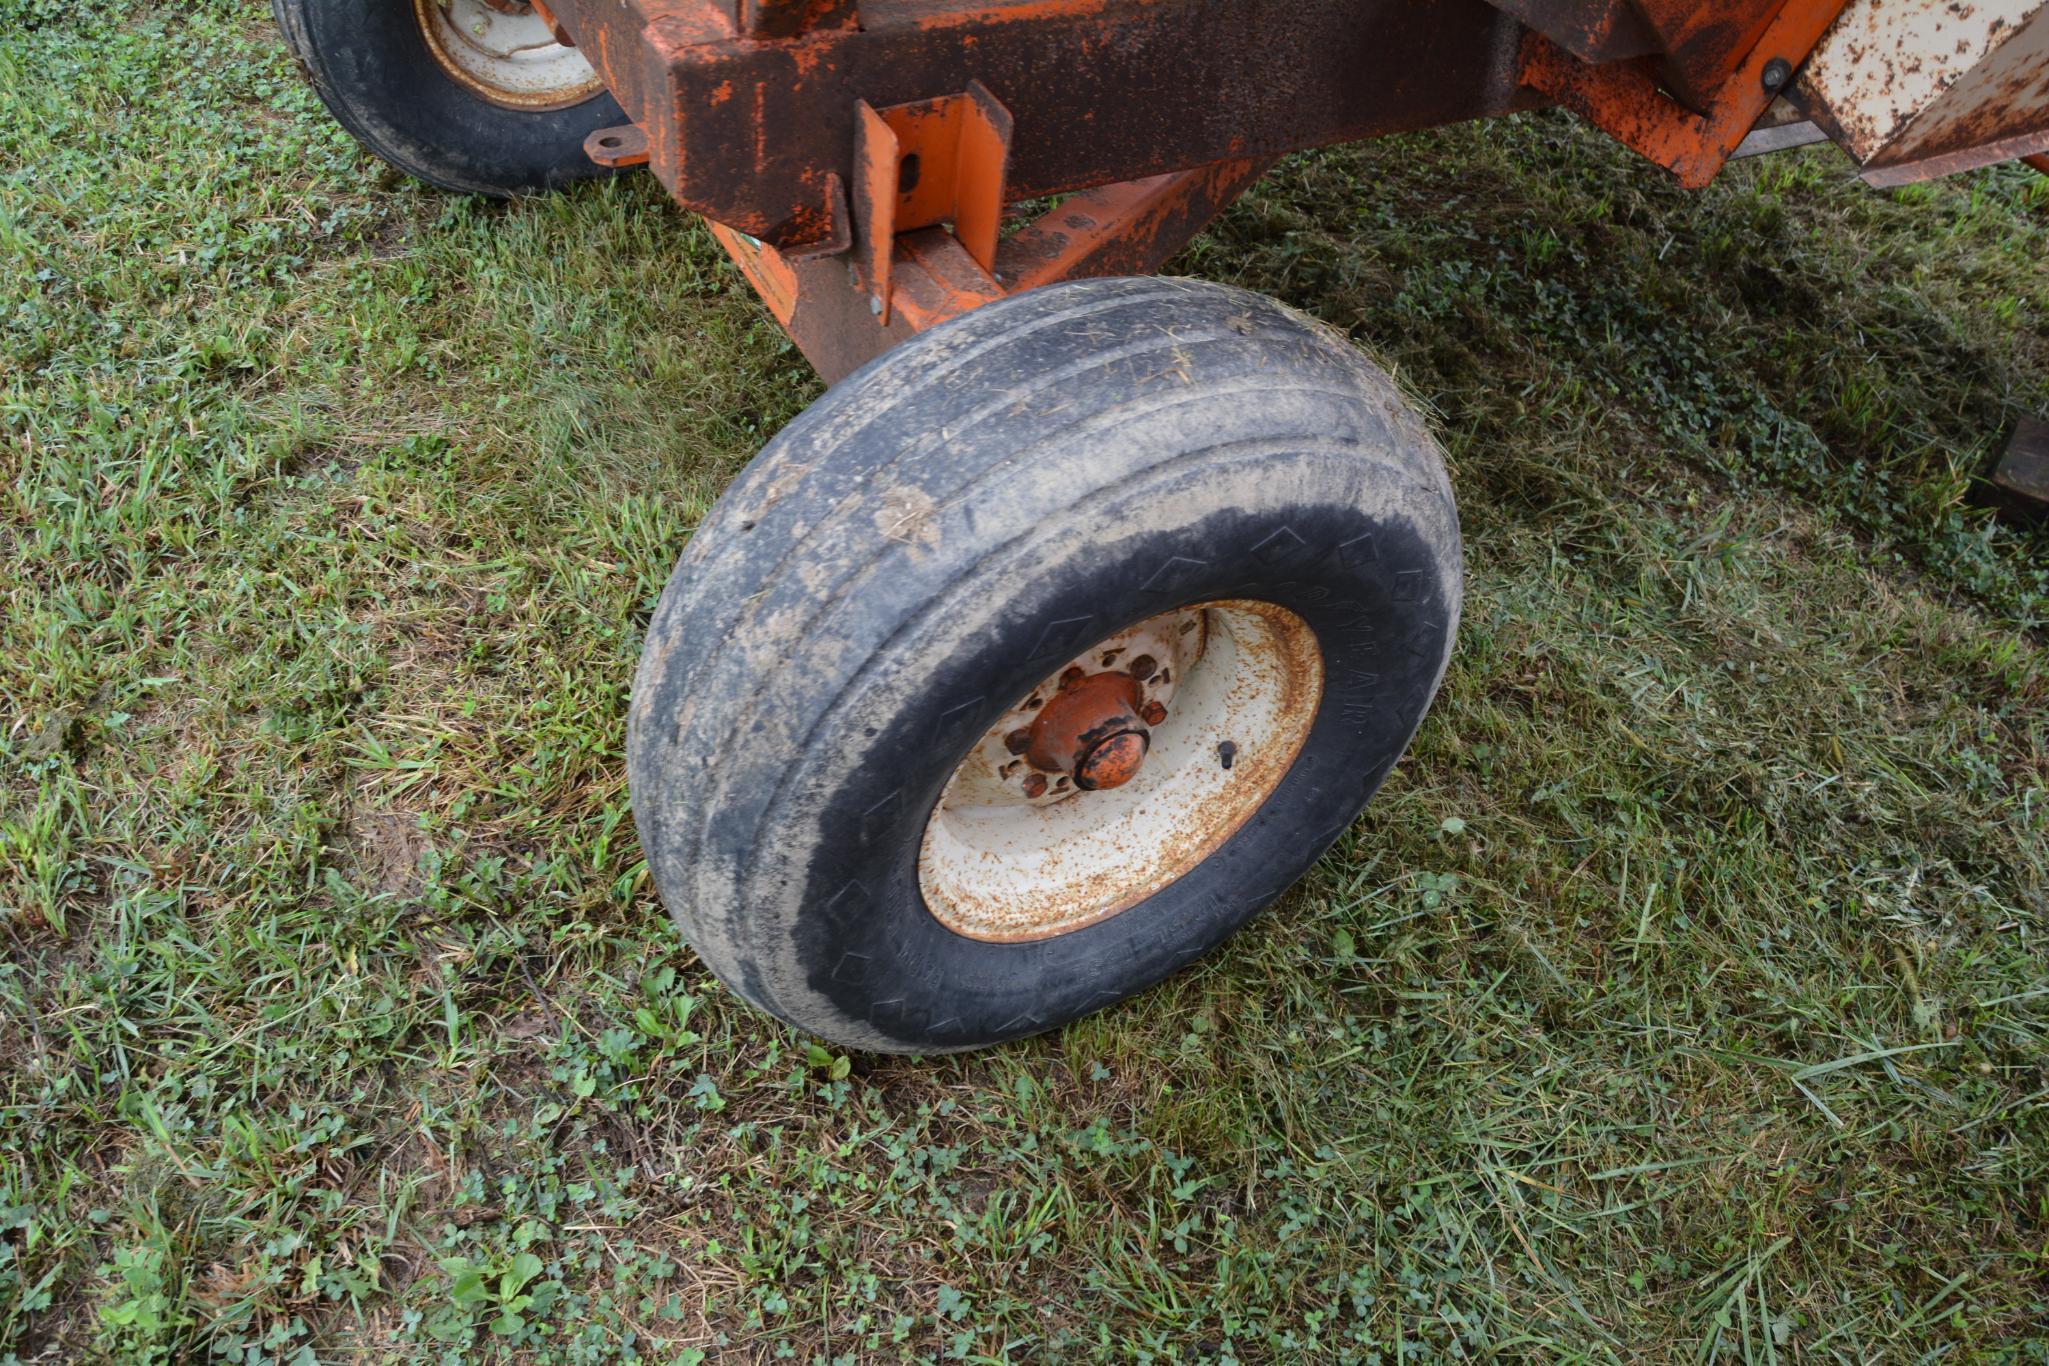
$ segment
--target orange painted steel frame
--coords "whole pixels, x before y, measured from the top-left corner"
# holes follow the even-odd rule
[[[1786,0],[1701,110],[1690,109],[1659,83],[1655,69],[1642,63],[1586,64],[1538,32],[1531,34],[1524,51],[1523,81],[1668,170],[1687,188],[1702,188],[1712,180],[1774,100],[1791,85],[1794,72],[1844,8],[1845,0]]]
[[[1076,194],[1006,240],[991,243],[992,256],[982,260],[966,240],[941,226],[927,226],[886,238],[865,239],[858,260],[834,256],[791,257],[722,224],[711,230],[821,375],[834,382],[903,339],[984,303],[1059,280],[1109,275],[1147,274],[1157,269],[1269,167],[1270,160],[1239,160]]]
[[[650,164],[681,204],[711,218],[715,235],[820,373],[834,381],[906,337],[1005,295],[1067,278],[1155,271],[1287,151],[1561,103],[1695,186],[1712,178],[1820,39],[1845,0],[985,0],[968,7],[937,0],[548,0],[553,18],[592,60],[636,125],[594,133],[586,149],[605,165]],[[1018,201],[1062,194],[1065,200],[1004,238],[1004,213]]]

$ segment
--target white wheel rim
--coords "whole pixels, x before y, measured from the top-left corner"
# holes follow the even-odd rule
[[[579,50],[557,43],[546,21],[528,6],[519,5],[509,14],[479,0],[414,0],[416,15],[435,59],[451,77],[494,104],[534,111],[566,107],[591,97],[603,88],[602,80]]]
[[[953,773],[928,823],[919,852],[920,887],[931,914],[959,935],[989,942],[1028,942],[1077,931],[1143,901],[1190,871],[1238,831],[1278,788],[1306,739],[1321,700],[1324,668],[1314,634],[1300,617],[1272,603],[1226,600],[1161,615],[1095,645],[1028,694],[998,722]],[[1079,791],[1069,775],[1034,769],[1013,743],[1073,669],[1092,674],[1138,657],[1144,650],[1163,667],[1139,691],[1157,720],[1137,776],[1111,790]],[[1044,780],[1043,791],[1025,791],[1034,771]]]

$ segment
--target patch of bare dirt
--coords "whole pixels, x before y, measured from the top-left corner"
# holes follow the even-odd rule
[[[356,811],[350,822],[347,846],[359,883],[400,898],[416,895],[422,887],[420,862],[429,845],[414,813],[401,810]]]

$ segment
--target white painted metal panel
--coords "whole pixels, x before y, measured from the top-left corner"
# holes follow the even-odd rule
[[[1852,0],[1805,66],[1799,91],[1805,104],[1863,166],[1866,178],[1879,186],[1925,179],[2049,149],[2049,0]]]

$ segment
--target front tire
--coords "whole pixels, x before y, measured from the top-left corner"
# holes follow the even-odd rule
[[[611,174],[584,155],[584,139],[595,130],[627,122],[618,105],[574,49],[553,45],[543,21],[529,9],[509,14],[475,0],[273,0],[273,10],[288,48],[333,117],[363,145],[396,168],[443,189],[500,197],[557,188],[579,179]]]
[[[1218,943],[1294,882],[1353,820],[1411,740],[1443,675],[1457,625],[1462,577],[1456,512],[1437,448],[1378,369],[1332,332],[1261,296],[1189,280],[1119,279],[1057,285],[984,307],[907,342],[837,386],[775,439],[699,528],[655,612],[633,693],[628,754],[635,815],[657,888],[700,957],[748,1001],[824,1038],[876,1051],[934,1053],[974,1048],[1052,1028],[1154,984]],[[1083,768],[1040,757],[1031,716],[1102,682],[1117,714],[1073,742],[1144,764],[1118,791],[1075,791]]]

